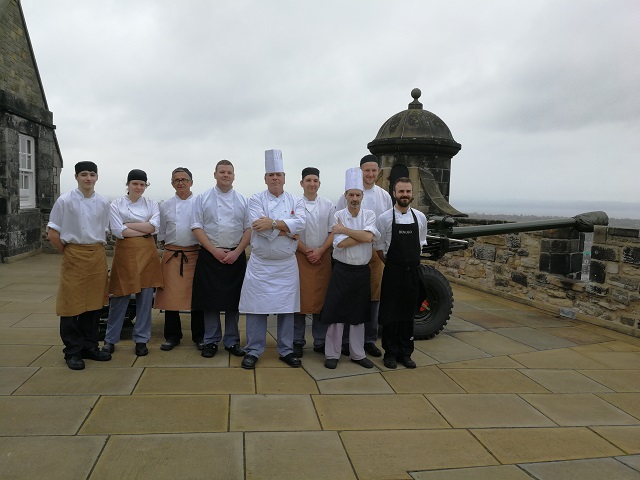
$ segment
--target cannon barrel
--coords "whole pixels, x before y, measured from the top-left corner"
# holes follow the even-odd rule
[[[568,218],[563,218],[547,220],[487,225],[460,227],[451,226],[449,231],[443,232],[447,236],[454,239],[461,239],[475,237],[532,231],[571,227],[581,232],[593,232],[595,224],[604,226],[608,225],[608,217],[606,213],[601,211],[594,212],[588,212]]]

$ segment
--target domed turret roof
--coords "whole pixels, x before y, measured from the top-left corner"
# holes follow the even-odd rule
[[[414,100],[408,105],[408,109],[400,112],[389,118],[381,127],[375,139],[368,144],[368,149],[374,154],[397,153],[403,152],[410,153],[436,153],[451,156],[457,155],[462,146],[454,140],[448,126],[435,114],[423,109],[423,105],[417,100],[421,95],[420,89],[416,88],[410,92]]]

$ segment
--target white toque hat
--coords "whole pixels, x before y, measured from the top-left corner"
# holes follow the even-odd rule
[[[269,173],[284,172],[284,168],[283,163],[282,154],[281,150],[272,149],[265,151],[265,173]]]
[[[356,167],[346,170],[345,179],[345,191],[353,189],[358,189],[364,192],[363,173],[361,169]]]

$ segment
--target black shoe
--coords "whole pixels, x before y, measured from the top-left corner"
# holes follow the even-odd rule
[[[397,367],[397,363],[395,358],[391,357],[384,357],[383,362],[384,366],[389,369],[396,369]]]
[[[176,346],[180,344],[180,340],[170,339],[165,341],[165,342],[161,344],[160,349],[164,351],[169,351],[176,347]]]
[[[240,357],[244,356],[246,354],[245,350],[240,347],[239,344],[235,344],[230,347],[224,346],[225,350],[232,354],[232,355]]]
[[[321,353],[324,354],[325,352],[325,344],[321,344],[323,345],[313,347],[313,351],[317,353]]]
[[[296,368],[301,366],[302,364],[301,360],[298,358],[292,353],[289,354],[285,356],[280,356],[279,359],[291,367]]]
[[[85,364],[82,358],[81,354],[73,354],[65,358],[66,363],[69,368],[73,370],[81,370],[85,368]]]
[[[337,366],[339,360],[337,359],[326,359],[324,363],[324,366],[329,369],[335,369]]]
[[[197,350],[200,351],[202,351],[205,345],[203,341],[197,341],[199,342],[195,342]]]
[[[97,346],[96,348],[92,349],[83,350],[81,355],[83,359],[88,359],[96,361],[109,361],[112,357],[110,353],[105,351],[98,350]]]
[[[245,369],[254,369],[256,364],[258,361],[258,357],[256,357],[252,355],[245,355],[245,356],[241,363],[241,367]]]
[[[293,347],[293,355],[298,358],[302,358],[303,356],[303,344],[295,344],[294,342]]]
[[[110,353],[110,354],[114,352],[115,348],[115,345],[107,342],[104,342],[103,346],[101,350],[104,352]]]
[[[144,356],[148,355],[149,352],[146,343],[136,343],[135,348],[135,354],[138,356]]]
[[[364,344],[364,351],[373,357],[381,357],[382,353],[378,348],[373,342],[369,342]]]
[[[408,356],[404,356],[400,357],[397,357],[397,362],[398,362],[404,366],[409,369],[415,369],[416,367],[416,363]]]
[[[343,344],[341,348],[341,354],[345,356],[350,356],[350,353],[349,344]]]
[[[374,365],[372,361],[365,357],[359,360],[351,359],[351,361],[358,364],[363,367],[368,369],[373,368]]]
[[[210,358],[214,357],[217,352],[218,348],[218,345],[213,343],[209,343],[204,345],[203,348],[201,352],[201,356],[205,358]]]

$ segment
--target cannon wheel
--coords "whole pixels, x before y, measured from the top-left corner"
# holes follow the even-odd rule
[[[420,294],[419,303],[414,318],[414,340],[420,340],[431,339],[441,332],[449,319],[452,312],[453,304],[453,293],[450,284],[443,274],[431,266],[425,265],[420,265],[420,275],[423,285]]]

